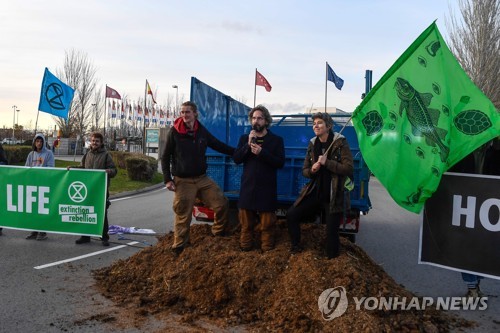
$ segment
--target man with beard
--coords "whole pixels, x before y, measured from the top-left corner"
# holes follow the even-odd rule
[[[274,230],[276,222],[275,211],[277,207],[277,171],[285,164],[285,153],[283,139],[272,133],[269,129],[272,119],[268,109],[259,104],[249,112],[249,120],[252,126],[250,133],[241,136],[233,158],[236,164],[243,163],[243,172],[241,178],[240,193],[238,205],[239,211],[239,220],[241,225],[240,246],[241,251],[250,251],[253,247],[253,233],[256,222],[260,219],[261,243],[261,251],[268,251],[274,249]]]
[[[117,169],[110,153],[106,149],[104,145],[104,137],[100,132],[95,132],[91,134],[90,144],[90,148],[82,158],[80,166],[67,166],[67,169],[73,168],[96,169],[100,169],[105,170],[108,178],[106,194],[106,202],[104,218],[104,223],[101,240],[103,246],[109,246],[109,238],[108,229],[109,225],[108,220],[108,209],[111,204],[109,200],[109,191],[110,179],[117,175]],[[91,242],[90,236],[82,236],[75,241],[77,245]]]
[[[161,159],[161,163],[165,184],[167,189],[174,192],[173,209],[175,213],[174,230],[174,242],[171,249],[177,257],[189,243],[190,227],[192,216],[192,210],[197,196],[208,207],[214,211],[215,216],[212,231],[213,236],[224,236],[228,218],[228,201],[224,194],[217,184],[206,175],[207,168],[206,155],[207,146],[221,153],[229,155],[234,154],[234,148],[227,145],[216,138],[198,121],[197,105],[193,102],[187,101],[181,105],[180,117],[174,121],[174,125],[167,134],[166,143]]]

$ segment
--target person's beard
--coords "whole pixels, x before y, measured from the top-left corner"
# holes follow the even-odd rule
[[[252,127],[252,129],[259,133],[262,133],[265,128],[265,126],[261,126],[257,124],[254,124]]]

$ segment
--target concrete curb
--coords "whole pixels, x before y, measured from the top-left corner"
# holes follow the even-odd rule
[[[155,184],[151,186],[136,190],[124,192],[113,194],[110,195],[110,199],[115,199],[120,198],[137,195],[140,194],[145,193],[159,189],[166,186],[165,185],[162,181],[162,183]]]

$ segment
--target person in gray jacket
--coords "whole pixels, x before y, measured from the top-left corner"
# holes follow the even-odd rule
[[[53,153],[51,150],[46,148],[46,141],[44,135],[41,133],[37,133],[34,138],[32,145],[33,150],[29,154],[26,161],[25,166],[30,167],[55,167],[55,161]],[[34,231],[25,238],[27,239],[44,240],[48,238],[46,232],[40,232]]]

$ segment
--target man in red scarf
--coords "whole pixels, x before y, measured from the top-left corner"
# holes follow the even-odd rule
[[[168,133],[165,148],[161,158],[161,162],[164,179],[167,189],[174,192],[173,210],[176,215],[174,225],[174,241],[172,248],[175,254],[179,255],[189,241],[189,234],[192,217],[192,211],[197,195],[203,203],[214,211],[215,217],[211,232],[215,236],[223,236],[228,219],[228,201],[217,184],[206,175],[207,165],[205,157],[207,146],[221,153],[233,156],[234,148],[227,145],[215,138],[198,120],[197,106],[194,102],[186,101],[181,106],[180,117],[174,121],[174,125]]]

